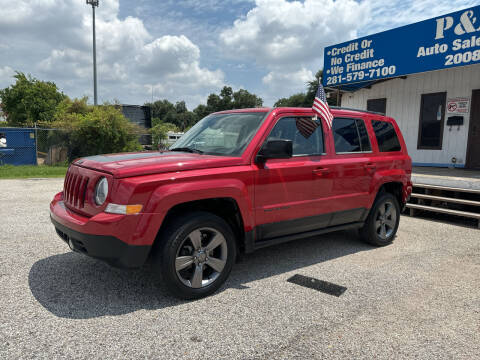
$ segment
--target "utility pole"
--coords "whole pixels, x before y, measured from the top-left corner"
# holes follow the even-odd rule
[[[91,5],[92,6],[93,26],[93,67],[94,89],[94,104],[96,107],[97,103],[97,78],[96,57],[96,42],[95,21],[95,7],[99,7],[99,0],[86,0],[87,5]]]

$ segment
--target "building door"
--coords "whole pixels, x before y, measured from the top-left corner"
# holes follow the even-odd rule
[[[480,169],[480,89],[472,91],[471,115],[470,120],[468,141],[467,154],[466,164],[467,168]]]
[[[422,94],[421,103],[418,140],[417,149],[438,150],[442,150],[443,133],[446,97],[446,92],[440,93]]]

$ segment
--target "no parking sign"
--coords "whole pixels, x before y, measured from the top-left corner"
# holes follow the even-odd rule
[[[469,112],[470,98],[466,97],[458,97],[456,98],[449,98],[447,101],[447,112],[453,114],[466,114]]]

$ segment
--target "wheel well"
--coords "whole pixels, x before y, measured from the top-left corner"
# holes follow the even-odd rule
[[[188,202],[176,205],[169,210],[159,230],[159,234],[162,229],[170,220],[188,212],[197,211],[203,211],[212,213],[218,216],[227,222],[231,227],[236,237],[238,250],[244,251],[244,242],[245,236],[243,220],[237,202],[231,198],[212,198],[210,199],[206,199]]]
[[[390,193],[396,197],[401,208],[403,205],[402,192],[403,186],[401,182],[390,182],[382,185],[379,190],[378,193],[379,194],[386,192]]]

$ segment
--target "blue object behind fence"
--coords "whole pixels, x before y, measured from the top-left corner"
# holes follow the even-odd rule
[[[15,165],[37,165],[35,129],[29,128],[0,128],[0,136],[4,136],[6,139],[6,143],[7,147],[0,147],[0,165],[8,164]]]

